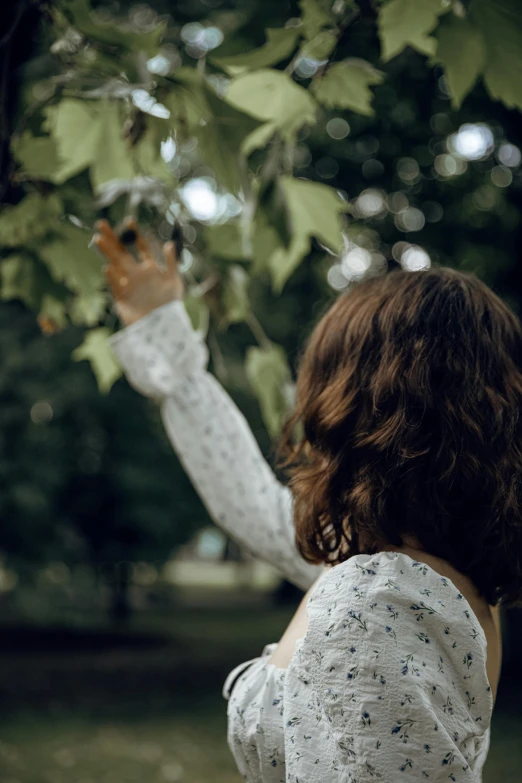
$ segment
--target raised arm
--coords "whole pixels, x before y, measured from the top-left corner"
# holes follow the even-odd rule
[[[302,558],[295,547],[291,495],[288,488],[279,483],[263,456],[244,416],[215,378],[207,370],[208,352],[205,344],[193,329],[181,299],[171,299],[134,319],[127,313],[125,321],[130,324],[109,339],[111,348],[122,365],[130,384],[143,394],[158,400],[167,435],[213,520],[244,548],[278,568],[286,578],[304,589],[308,588],[322,571],[321,567],[309,565]],[[108,275],[113,291],[118,292],[115,274],[123,275],[130,293],[133,283],[131,262],[144,274],[143,266],[128,258],[126,268],[115,266]],[[107,248],[102,239],[100,248],[111,258]]]

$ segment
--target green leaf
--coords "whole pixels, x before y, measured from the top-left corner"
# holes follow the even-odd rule
[[[65,284],[74,291],[83,295],[97,293],[105,284],[102,272],[102,259],[92,250],[88,246],[88,242],[85,232],[69,224],[64,224],[60,230],[60,234],[41,246],[40,254],[54,279]]]
[[[446,78],[451,94],[453,107],[458,109],[465,97],[471,90],[482,70],[484,64],[485,54],[484,39],[479,29],[467,18],[461,19],[452,14],[447,14],[442,20],[436,32],[438,42],[436,58],[444,68]]]
[[[118,22],[114,20],[104,23],[97,21],[94,16],[88,0],[64,0],[62,7],[67,14],[75,28],[89,39],[113,46],[117,46],[131,53],[142,51],[151,56],[157,53],[161,40],[166,28],[166,24],[163,20],[151,30],[143,33],[135,32],[122,29]]]
[[[100,101],[99,110],[99,132],[95,155],[90,168],[91,185],[96,193],[103,184],[109,181],[119,179],[123,180],[132,179],[136,174],[128,144],[123,136],[123,120],[118,102]]]
[[[269,260],[276,250],[282,248],[284,243],[273,222],[268,219],[265,209],[261,206],[258,206],[254,218],[252,235],[253,257],[253,262],[251,266],[251,274],[255,276],[262,273],[269,268],[268,264]]]
[[[16,247],[28,245],[34,240],[39,240],[58,227],[58,219],[62,212],[62,205],[60,200],[55,194],[45,198],[34,192],[29,194],[15,206],[9,205],[4,206],[0,218],[0,245],[7,247]]]
[[[286,29],[282,28],[268,28],[266,32],[267,40],[263,46],[245,53],[222,57],[214,56],[210,58],[211,62],[232,74],[237,73],[241,70],[259,69],[276,64],[288,58],[295,49],[300,30],[293,28]]]
[[[324,27],[332,27],[335,23],[335,19],[331,11],[332,5],[331,0],[299,0],[299,6],[301,10],[301,15],[304,35],[309,41],[317,36]]]
[[[64,98],[57,104],[46,108],[44,112],[46,117],[45,127],[49,132],[55,144],[60,163],[51,180],[57,184],[61,184],[88,167],[96,158],[98,151],[100,132],[100,115],[98,102],[90,102],[81,100]]]
[[[11,255],[0,262],[0,298],[4,301],[18,299],[25,303],[30,308],[35,309],[38,307],[40,299],[38,289],[38,282],[35,272],[35,265],[32,259],[22,255]]]
[[[291,376],[285,352],[282,347],[274,344],[269,348],[249,347],[246,355],[245,370],[250,384],[259,401],[264,422],[270,435],[274,437],[278,435],[289,412],[290,402]]]
[[[98,324],[105,312],[106,307],[108,303],[108,296],[106,292],[94,292],[96,293],[81,294],[75,297],[71,304],[69,313],[72,323],[76,325],[94,326]]]
[[[110,330],[104,326],[99,328],[88,331],[81,345],[72,352],[72,360],[77,361],[86,360],[90,362],[93,371],[97,380],[98,386],[102,393],[107,393],[118,378],[122,375],[122,371],[113,354],[108,342],[108,338],[110,334]]]
[[[517,0],[472,0],[469,12],[470,21],[481,31],[485,44],[485,59],[483,74],[485,85],[492,98],[501,100],[507,107],[522,109],[522,4]]]
[[[147,116],[146,121],[147,126],[145,132],[139,142],[131,148],[130,154],[136,173],[141,172],[148,177],[152,177],[165,182],[172,182],[173,178],[173,174],[164,160],[161,155],[161,142],[165,140],[169,134],[169,126],[165,120],[152,116]]]
[[[39,314],[45,316],[55,323],[58,328],[62,329],[67,325],[66,310],[65,302],[49,294],[43,294],[42,301],[39,310]]]
[[[220,98],[211,88],[206,88],[204,93],[210,113],[206,124],[199,126],[196,133],[203,156],[209,165],[213,168],[217,178],[230,192],[238,192],[242,186],[243,164],[241,149],[244,141],[253,131],[259,127],[259,122],[240,108],[236,108]]]
[[[230,104],[260,120],[270,123],[271,127],[278,130],[285,139],[292,139],[300,128],[306,124],[314,124],[317,106],[308,91],[294,82],[288,74],[272,69],[260,69],[260,70],[238,76],[232,80],[226,98]]]
[[[374,112],[371,106],[373,95],[370,86],[380,84],[383,79],[383,74],[366,61],[356,58],[350,58],[335,63],[328,67],[323,76],[312,83],[312,91],[319,102],[329,108],[339,108],[348,109],[367,116],[372,116]]]
[[[343,227],[342,214],[350,208],[332,188],[322,184],[285,176],[280,178],[279,183],[285,198],[291,233],[291,239],[289,248],[281,247],[275,250],[268,262],[272,277],[273,289],[279,293],[290,275],[309,252],[311,247],[311,238],[315,237],[337,253],[341,252],[343,245]]]
[[[428,36],[437,25],[438,17],[448,10],[449,4],[443,0],[390,0],[379,9],[378,18],[378,26],[381,43],[381,56],[384,61],[390,60],[409,46],[424,54],[431,55],[435,54],[436,40]]]
[[[337,43],[337,37],[336,33],[330,30],[324,30],[309,41],[305,41],[300,48],[299,55],[303,57],[309,57],[320,61],[328,58],[334,49]]]
[[[231,261],[245,260],[246,256],[243,246],[242,240],[241,227],[239,221],[230,221],[223,224],[212,225],[204,227],[203,232],[206,246],[209,256],[220,258]]]
[[[36,261],[33,257],[23,254],[9,256],[0,262],[0,299],[4,300],[19,299],[29,308],[36,311],[40,310],[44,297],[49,296],[60,303],[64,301],[68,292],[65,288],[53,281],[44,265]]]
[[[277,132],[277,128],[274,122],[266,122],[258,127],[245,138],[241,149],[243,154],[247,157],[257,150],[262,149],[267,146],[267,145]]]
[[[183,299],[184,305],[192,324],[193,329],[197,330],[203,337],[206,337],[208,331],[209,321],[209,309],[203,300],[201,296],[197,296],[188,294]]]
[[[225,319],[227,324],[241,322],[247,320],[251,309],[248,294],[249,275],[242,266],[236,264],[229,267],[223,289],[223,297],[222,299],[225,310]]]
[[[171,112],[171,122],[175,132],[185,137],[195,136],[203,159],[214,171],[219,182],[232,192],[237,192],[241,187],[244,163],[241,152],[244,140],[259,126],[259,122],[248,113],[232,105],[228,100],[224,100],[191,69],[180,69],[172,76],[178,84],[164,100]]]
[[[54,140],[49,136],[42,136],[36,137],[27,129],[22,136],[11,140],[11,147],[13,155],[22,168],[25,174],[31,179],[52,181],[55,174],[61,165]]]

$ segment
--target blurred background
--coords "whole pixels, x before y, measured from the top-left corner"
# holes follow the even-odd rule
[[[301,595],[268,566],[248,558],[214,526],[165,437],[156,404],[129,388],[107,346],[107,336],[119,326],[104,284],[100,258],[88,247],[95,219],[105,217],[116,223],[130,212],[163,241],[181,225],[188,312],[210,347],[210,367],[244,412],[268,460],[292,400],[292,380],[300,347],[323,308],[360,279],[398,266],[418,270],[440,263],[476,272],[520,314],[522,305],[521,246],[522,168],[522,12],[517,0],[419,3],[414,0],[189,0],[39,2],[18,0],[0,11],[0,783],[236,783],[240,780],[226,745],[226,707],[220,692],[226,673],[280,637]],[[485,783],[522,781],[522,618],[519,608],[503,612],[505,659]]]

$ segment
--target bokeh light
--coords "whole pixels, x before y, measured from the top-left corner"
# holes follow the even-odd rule
[[[52,420],[54,414],[53,409],[49,402],[45,401],[39,401],[32,406],[30,410],[30,417],[33,422],[37,424],[43,424]]]
[[[353,246],[343,254],[341,262],[341,271],[348,280],[361,278],[368,270],[372,263],[372,254],[366,249],[361,247]]]
[[[364,218],[375,217],[384,213],[387,210],[385,194],[380,190],[371,188],[363,191],[358,197],[355,203],[355,208],[357,215]]]
[[[171,162],[174,158],[176,154],[177,146],[173,138],[171,137],[161,142],[161,155],[163,159],[167,162]]]
[[[402,157],[397,163],[397,172],[401,180],[406,183],[414,183],[420,179],[420,170],[418,162],[414,158],[408,157]]]
[[[429,268],[431,265],[431,260],[429,255],[425,249],[418,245],[409,245],[403,249],[400,258],[400,263],[403,268],[409,271],[417,271]]]
[[[206,178],[195,178],[188,181],[180,190],[180,196],[185,206],[194,218],[203,221],[213,221],[218,217],[219,209],[218,198],[210,181]]]
[[[413,232],[422,230],[426,222],[424,214],[420,209],[410,206],[400,212],[395,218],[395,224],[398,229],[407,232]]]
[[[327,273],[327,280],[330,286],[335,290],[340,291],[344,290],[347,286],[349,282],[345,276],[342,269],[341,264],[337,263],[332,265],[329,269]]]
[[[160,118],[167,119],[170,117],[170,112],[168,108],[159,102],[144,89],[139,88],[132,91],[131,96],[134,105],[139,109],[144,112]]]
[[[515,145],[508,143],[502,143],[499,148],[497,154],[498,159],[503,165],[514,168],[520,165],[522,157],[520,149]]]
[[[491,179],[494,185],[501,188],[508,187],[512,183],[513,179],[513,175],[511,169],[506,166],[500,165],[493,168],[490,173]]]
[[[317,173],[321,178],[326,179],[330,179],[336,176],[339,170],[339,165],[335,159],[331,157],[326,156],[318,160],[315,165],[315,169]]]
[[[294,71],[297,76],[303,79],[311,78],[315,75],[320,66],[326,63],[326,60],[317,60],[310,57],[302,56],[297,59]]]
[[[326,125],[326,130],[328,134],[332,139],[339,140],[346,138],[350,132],[350,125],[344,118],[336,117],[329,120]]]
[[[448,149],[456,154],[465,160],[479,160],[485,158],[493,151],[494,145],[494,141],[493,134],[489,126],[483,123],[466,123],[461,126],[457,132],[449,136],[447,141]]]

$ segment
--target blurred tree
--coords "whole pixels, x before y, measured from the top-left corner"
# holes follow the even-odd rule
[[[135,211],[165,239],[176,219],[183,225],[186,247],[182,263],[191,287],[189,309],[194,319],[221,332],[232,324],[246,324],[251,331],[236,328],[230,342],[247,349],[245,371],[259,399],[269,433],[276,436],[290,399],[286,352],[295,350],[297,334],[287,334],[289,297],[273,298],[294,282],[305,257],[314,262],[313,296],[317,302],[397,263],[412,269],[443,261],[474,270],[516,300],[513,283],[521,183],[519,137],[522,82],[516,75],[522,53],[522,12],[518,0],[426,0],[304,0],[269,3],[216,0],[139,5],[75,0],[47,5],[36,0],[18,5],[1,45],[5,53],[24,37],[24,63],[3,95],[3,138],[11,137],[11,159],[6,180],[11,202],[0,218],[2,298],[20,298],[39,313],[40,324],[50,332],[72,324],[92,327],[78,355],[89,358],[104,392],[119,375],[106,345],[107,302],[99,258],[87,248],[87,234],[97,213],[116,219]],[[199,284],[210,279],[218,281],[210,292]],[[268,301],[276,317],[265,318]],[[35,40],[35,17],[42,17]],[[36,41],[29,53],[26,39]]]
[[[2,548],[18,553],[28,538],[39,552],[56,540],[53,504],[58,504],[64,529],[75,530],[93,561],[117,562],[123,551],[138,553],[186,534],[162,528],[167,518],[158,512],[158,532],[146,537],[148,499],[136,502],[126,477],[143,470],[133,490],[145,492],[149,481],[160,508],[179,510],[179,500],[163,497],[164,474],[151,475],[149,454],[158,441],[146,441],[149,424],[143,420],[144,403],[118,382],[108,397],[99,397],[84,370],[67,359],[89,359],[104,393],[120,375],[105,342],[115,323],[105,291],[100,259],[88,247],[93,221],[102,214],[115,221],[132,211],[165,240],[175,220],[182,223],[186,248],[181,261],[190,293],[186,304],[193,321],[207,330],[213,371],[238,394],[266,451],[291,403],[291,369],[304,336],[326,303],[366,275],[380,274],[396,264],[413,270],[438,262],[474,270],[520,310],[522,287],[519,270],[521,201],[522,9],[518,0],[219,0],[152,0],[147,4],[88,0],[26,1],[2,8],[0,118],[4,204],[0,216],[0,297],[19,300],[35,313],[45,337],[37,337],[30,315],[10,320],[20,309],[3,311],[7,363],[35,361],[37,379],[51,366],[51,381],[11,379],[6,399],[9,441],[21,444],[11,459],[4,510],[13,509],[21,476],[39,477],[25,463],[40,453],[39,470],[50,443],[25,455],[30,439],[55,428],[28,423],[27,408],[57,392],[56,380],[75,401],[63,420],[64,446],[55,446],[58,470],[34,496],[35,510],[8,512],[15,524],[3,531]],[[92,449],[103,452],[100,470],[78,470],[67,454],[77,454],[92,414]],[[256,394],[265,422],[261,428],[247,385]],[[16,324],[21,351],[23,361],[8,341]],[[46,515],[36,509],[44,501],[50,504]]]
[[[128,611],[127,589],[134,564],[145,561],[159,568],[176,548],[209,518],[164,435],[157,409],[123,383],[117,384],[109,396],[100,395],[87,364],[70,364],[70,353],[82,338],[78,327],[60,333],[51,340],[41,334],[30,313],[16,302],[0,307],[0,516],[0,548],[14,565],[60,561],[72,567],[87,563],[112,593],[112,617],[124,617]]]

